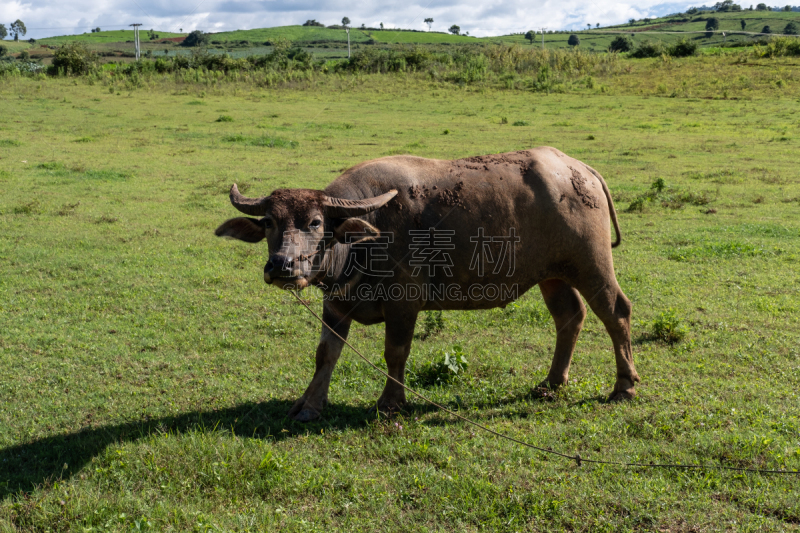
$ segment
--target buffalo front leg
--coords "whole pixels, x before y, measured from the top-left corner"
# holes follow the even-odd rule
[[[550,279],[539,283],[539,287],[548,309],[554,320],[556,331],[556,344],[552,364],[546,380],[539,385],[540,388],[555,390],[568,382],[569,371],[575,346],[587,312],[577,290],[564,281],[557,279]]]
[[[400,410],[406,404],[405,389],[399,384],[404,384],[404,379],[406,363],[410,351],[414,329],[418,313],[405,311],[385,312],[385,348],[384,355],[389,376],[394,379],[387,379],[386,385],[377,403],[379,411],[391,414]]]
[[[295,420],[305,422],[318,418],[328,400],[328,391],[333,370],[341,354],[344,342],[327,327],[323,325],[320,340],[316,352],[316,369],[312,380],[305,392],[294,404],[289,411],[288,415]],[[322,317],[324,322],[332,328],[341,338],[346,339],[348,335],[351,322],[351,319],[341,317],[325,305]]]

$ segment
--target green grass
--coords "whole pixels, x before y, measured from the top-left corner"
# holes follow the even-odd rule
[[[800,375],[798,282],[800,184],[797,177],[798,83],[777,88],[773,79],[793,79],[793,60],[738,62],[716,57],[672,61],[638,60],[619,72],[551,94],[456,85],[408,75],[318,77],[273,90],[244,79],[191,82],[164,77],[109,92],[108,80],[3,78],[0,91],[7,113],[0,144],[0,441],[0,529],[10,531],[246,530],[623,531],[798,531],[800,515],[798,478],[710,471],[631,470],[575,464],[510,445],[412,400],[407,413],[387,422],[371,410],[384,382],[347,350],[334,372],[329,404],[321,420],[303,426],[284,417],[311,377],[319,326],[288,294],[266,287],[261,278],[267,247],[217,239],[212,230],[235,212],[227,198],[231,182],[252,196],[283,187],[322,188],[347,167],[397,150],[440,159],[553,145],[591,165],[605,176],[617,205],[624,241],[613,253],[618,280],[633,304],[634,353],[642,381],[635,402],[611,405],[602,401],[616,378],[609,339],[601,323],[590,313],[578,343],[569,385],[551,401],[536,400],[529,392],[547,373],[555,340],[552,322],[536,289],[505,309],[421,317],[408,374],[434,399],[496,429],[541,446],[601,459],[800,469]],[[707,205],[653,203],[642,213],[624,212],[661,177],[664,194],[688,193],[709,198]],[[375,362],[382,364],[383,328],[354,325],[349,339]],[[297,145],[269,148],[249,139],[289,139]],[[443,355],[460,354],[469,362],[453,373]],[[674,345],[656,338],[679,330],[685,337]],[[319,292],[305,295],[320,309]],[[216,123],[222,113],[236,120]]]

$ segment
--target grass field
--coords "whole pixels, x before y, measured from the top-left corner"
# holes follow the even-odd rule
[[[444,329],[436,333],[421,317],[410,360],[410,381],[437,400],[492,428],[542,446],[591,458],[800,469],[800,331],[798,301],[800,245],[800,181],[797,170],[800,117],[795,65],[784,60],[739,62],[710,57],[669,62],[642,60],[610,78],[573,85],[567,95],[461,87],[404,75],[334,76],[292,89],[268,90],[243,82],[174,83],[166,76],[129,90],[79,79],[4,78],[0,84],[0,107],[7,118],[0,130],[0,432],[0,531],[335,531],[797,531],[800,527],[800,483],[797,476],[583,466],[520,449],[413,401],[407,412],[387,422],[371,410],[384,382],[353,354],[345,352],[333,376],[331,402],[320,421],[302,425],[284,416],[310,380],[319,326],[291,297],[261,282],[267,247],[217,239],[212,230],[237,212],[228,204],[227,188],[236,181],[247,195],[265,194],[278,187],[323,188],[347,166],[397,152],[446,159],[552,144],[603,173],[620,212],[623,242],[614,252],[618,280],[634,306],[634,353],[642,381],[636,401],[614,405],[603,402],[615,379],[610,343],[601,323],[590,313],[578,343],[570,383],[552,402],[532,398],[530,391],[547,373],[556,334],[536,289],[503,310],[444,313]],[[444,352],[463,351],[469,367],[450,383],[431,385],[423,378]],[[353,325],[349,340],[382,365],[383,328]],[[673,315],[686,338],[673,345],[654,339],[654,325],[668,325]],[[307,292],[315,307],[322,307],[319,293]]]

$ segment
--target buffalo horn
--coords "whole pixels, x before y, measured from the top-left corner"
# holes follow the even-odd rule
[[[381,207],[391,200],[397,194],[397,190],[393,190],[378,196],[370,198],[358,200],[352,200],[325,196],[323,204],[325,211],[325,215],[332,218],[346,218],[362,216],[375,210]]]
[[[253,216],[264,216],[266,213],[269,197],[251,198],[245,197],[240,193],[236,184],[233,184],[230,190],[230,200],[233,206],[243,213]]]

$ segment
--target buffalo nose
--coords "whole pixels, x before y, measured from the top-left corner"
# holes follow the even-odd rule
[[[265,274],[271,277],[278,277],[290,273],[293,263],[292,259],[280,256],[273,256],[266,264],[264,270]]]

